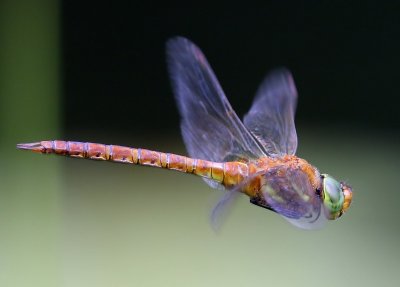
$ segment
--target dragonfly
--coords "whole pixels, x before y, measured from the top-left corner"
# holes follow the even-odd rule
[[[328,174],[320,173],[318,169],[305,160],[295,155],[298,143],[294,120],[298,94],[291,74],[285,67],[275,70],[268,74],[258,89],[253,104],[248,112],[241,121],[227,99],[213,71],[201,50],[187,38],[176,37],[167,41],[166,47],[167,63],[175,98],[181,118],[181,132],[189,156],[185,156],[144,149],[84,142],[53,140],[18,144],[17,148],[45,154],[54,154],[77,158],[115,162],[162,168],[200,176],[213,188],[225,189],[225,193],[212,212],[212,218],[214,222],[239,193],[248,196],[252,204],[277,213],[299,228],[312,229],[322,227],[327,220],[337,219],[349,209],[352,199],[352,188],[344,182],[340,182]]]

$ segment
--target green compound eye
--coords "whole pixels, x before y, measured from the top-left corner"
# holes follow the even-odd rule
[[[326,212],[329,219],[334,219],[338,218],[342,214],[342,210],[344,201],[344,196],[341,184],[336,180],[332,177],[326,174],[322,174],[323,180],[323,201]]]

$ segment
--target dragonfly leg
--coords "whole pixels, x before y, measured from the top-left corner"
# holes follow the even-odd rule
[[[273,208],[266,203],[265,200],[257,196],[255,197],[250,198],[250,203],[251,203],[257,206],[270,210],[274,212],[276,212]]]

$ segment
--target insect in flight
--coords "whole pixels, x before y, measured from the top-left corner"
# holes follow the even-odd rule
[[[190,157],[136,148],[129,148],[120,146],[57,140],[18,144],[17,148],[42,153],[63,155],[71,157],[118,162],[157,167],[193,174],[203,177],[211,187],[225,189],[226,193],[213,211],[213,218],[217,217],[221,210],[238,194],[243,193],[249,196],[251,203],[277,213],[298,227],[308,229],[319,227],[328,219],[336,219],[349,209],[352,198],[352,188],[326,174],[320,174],[317,168],[295,155],[297,147],[297,137],[294,122],[294,117],[297,100],[297,92],[290,72],[285,69],[275,70],[267,76],[260,87],[250,110],[241,121],[232,108],[205,57],[198,47],[185,38],[178,37],[167,41],[167,52],[168,66],[175,96],[181,118],[181,132]]]

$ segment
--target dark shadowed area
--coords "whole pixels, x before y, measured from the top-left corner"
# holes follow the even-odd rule
[[[400,136],[398,106],[399,28],[398,5],[391,2],[365,1],[360,5],[343,1],[271,1],[262,5],[226,3],[179,3],[149,4],[119,1],[90,3],[78,1],[23,0],[0,3],[0,212],[0,286],[313,286],[357,286],[396,285],[400,264],[398,203],[400,198],[397,186]],[[174,102],[165,62],[165,40],[177,35],[188,37],[203,50],[234,108],[241,118],[249,108],[258,86],[267,72],[283,65],[292,71],[299,93],[298,111],[296,117],[299,145],[298,154],[326,173],[352,184],[354,191],[353,204],[347,214],[318,231],[304,231],[295,228],[278,215],[250,204],[244,196],[239,199],[217,234],[209,225],[209,212],[224,192],[210,189],[200,178],[159,169],[46,156],[14,150],[17,143],[53,139],[65,139],[109,143],[186,154],[179,130],[179,116]]]

